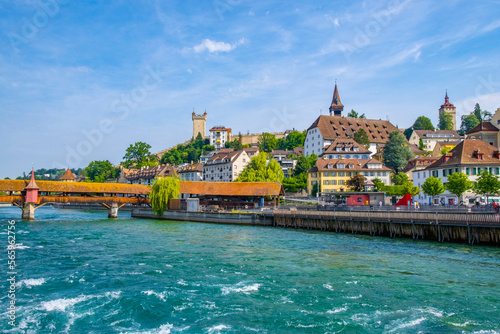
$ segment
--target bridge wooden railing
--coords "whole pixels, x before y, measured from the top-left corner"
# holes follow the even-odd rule
[[[416,211],[410,212],[386,211],[331,211],[327,212],[321,211],[297,211],[273,210],[273,215],[295,217],[325,218],[363,221],[382,222],[400,222],[438,224],[461,225],[479,225],[496,226],[500,227],[500,215],[492,213],[450,213],[428,212],[420,212]]]

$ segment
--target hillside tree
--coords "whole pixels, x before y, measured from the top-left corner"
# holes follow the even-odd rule
[[[452,115],[446,112],[441,112],[439,115],[439,122],[438,126],[440,130],[454,130],[453,127],[453,119]]]
[[[357,118],[366,119],[366,117],[364,113],[360,115],[353,109],[350,109],[352,110],[348,113],[347,117]]]
[[[284,174],[279,164],[276,160],[272,159],[268,161],[268,153],[262,152],[255,156],[254,156],[235,181],[236,182],[278,182],[282,183],[284,178]]]
[[[151,154],[150,150],[151,146],[144,142],[136,142],[135,144],[131,145],[126,149],[126,153],[123,158],[125,161],[121,164],[127,168],[133,165],[137,168],[144,166],[153,166],[158,164],[158,159],[155,155]]]
[[[91,182],[99,182],[101,183],[105,181],[103,180],[117,178],[120,172],[119,168],[116,168],[107,160],[103,161],[94,161],[90,162],[88,166],[85,169],[85,173],[87,177],[84,181]]]
[[[364,191],[365,184],[367,180],[365,176],[359,174],[353,176],[346,181],[346,186],[350,188],[350,190],[356,192],[360,192]]]
[[[385,165],[390,168],[394,170],[397,174],[402,171],[407,164],[409,160],[413,158],[413,154],[410,149],[403,134],[398,131],[392,131],[389,136],[389,140],[386,144],[383,151],[383,157]]]
[[[278,147],[278,141],[275,136],[274,134],[268,133],[263,133],[259,136],[258,141],[259,147],[261,151],[266,152],[270,152]]]
[[[365,130],[361,128],[354,133],[353,138],[358,144],[363,145],[367,148],[370,146],[370,142],[367,134]]]

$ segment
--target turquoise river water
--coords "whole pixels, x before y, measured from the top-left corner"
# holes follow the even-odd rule
[[[108,220],[106,211],[85,211],[59,210],[48,207],[37,209],[35,223],[19,221],[21,213],[18,208],[0,208],[0,229],[2,274],[0,304],[0,333],[329,333],[500,333],[500,248],[462,245],[277,228],[160,221],[130,218],[130,213],[121,213],[118,219]],[[16,325],[9,324],[8,220],[16,218],[16,283],[15,287]]]

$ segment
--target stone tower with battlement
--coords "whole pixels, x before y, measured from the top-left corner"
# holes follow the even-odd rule
[[[192,115],[193,127],[193,136],[194,140],[197,137],[198,133],[202,133],[201,134],[204,139],[206,136],[206,126],[207,114],[206,110],[202,115],[196,115],[194,111],[193,111]]]
[[[452,104],[449,102],[449,98],[446,91],[445,99],[445,103],[442,105],[441,106],[439,110],[439,115],[444,112],[449,114],[452,116],[453,130],[456,130],[456,107]]]

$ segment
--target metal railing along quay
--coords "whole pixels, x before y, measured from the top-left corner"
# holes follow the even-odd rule
[[[481,226],[500,227],[500,215],[497,213],[478,213],[470,212],[456,213],[450,212],[410,211],[385,211],[381,210],[371,211],[303,211],[273,210],[273,215],[294,217],[327,218],[335,220],[353,220],[360,221],[410,223],[443,224],[460,226],[475,225]]]

